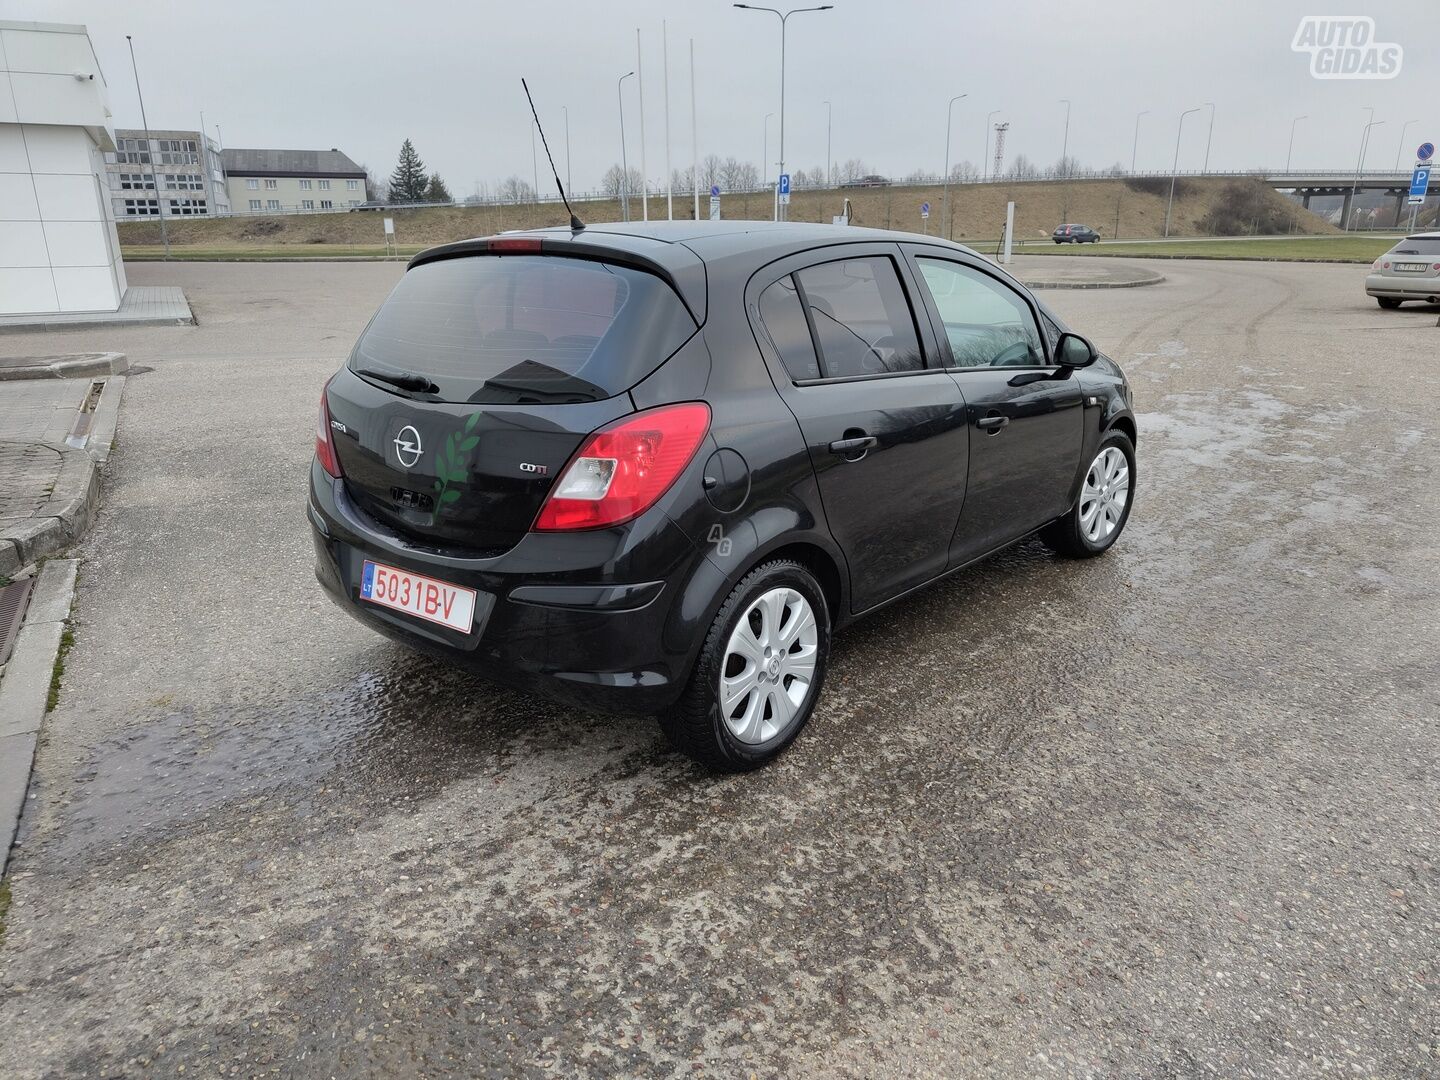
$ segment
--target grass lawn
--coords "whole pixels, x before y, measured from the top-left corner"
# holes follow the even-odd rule
[[[1397,239],[1392,236],[1321,236],[1309,237],[1246,238],[1136,243],[1102,241],[1098,244],[1074,245],[1058,245],[1048,242],[1027,243],[1018,249],[1027,254],[1048,254],[1078,256],[1172,257],[1301,261],[1319,260],[1369,263],[1391,248]]]
[[[180,245],[173,244],[170,250],[170,259],[186,261],[245,260],[266,261],[323,258],[378,258],[387,255],[384,245],[329,244]],[[164,259],[164,248],[158,244],[122,244],[122,255],[128,261],[151,261]],[[408,258],[429,245],[400,245],[398,249],[400,256]]]

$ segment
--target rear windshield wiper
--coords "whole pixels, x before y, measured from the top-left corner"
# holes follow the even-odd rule
[[[400,389],[412,392],[437,393],[440,388],[425,376],[403,371],[391,372],[384,372],[368,368],[355,368],[355,372],[359,375],[392,385]]]

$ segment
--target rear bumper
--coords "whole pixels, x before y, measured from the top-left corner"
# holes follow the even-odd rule
[[[1413,277],[1402,277],[1391,275],[1371,274],[1366,277],[1366,292],[1368,296],[1418,300],[1424,300],[1434,297],[1440,297],[1440,278],[1427,275],[1417,275]]]
[[[528,534],[504,555],[483,559],[462,559],[408,544],[368,518],[318,466],[313,469],[309,513],[316,555],[316,578],[333,600],[359,621],[390,638],[458,664],[492,680],[585,708],[634,713],[662,712],[684,691],[697,638],[677,601],[683,585],[703,560],[703,553],[663,514],[647,515],[620,529],[574,534]],[[480,591],[475,626],[466,634],[360,600],[359,581],[367,558]]]

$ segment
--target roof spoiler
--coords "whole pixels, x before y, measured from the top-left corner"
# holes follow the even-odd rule
[[[423,250],[409,260],[406,271],[433,262],[478,255],[545,254],[602,261],[632,268],[658,276],[673,288],[698,325],[704,324],[706,311],[706,282],[704,265],[694,253],[682,245],[664,243],[618,234],[598,234],[592,231],[572,235],[568,231],[563,235],[516,233],[458,241]],[[639,248],[651,245],[662,247],[665,256],[664,260],[648,256]]]

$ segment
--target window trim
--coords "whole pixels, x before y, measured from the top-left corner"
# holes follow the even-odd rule
[[[912,266],[921,298],[935,334],[937,349],[946,363],[941,369],[951,373],[1002,370],[1014,372],[1053,371],[1061,367],[1055,361],[1049,340],[1041,322],[1039,305],[1029,293],[968,258],[961,252],[908,243],[901,246],[907,262]],[[943,331],[944,323],[926,285],[917,261],[921,258],[931,258],[941,262],[950,262],[970,270],[990,280],[1019,298],[1030,312],[1045,359],[1044,364],[1007,366],[1002,369],[990,365],[966,366],[953,364],[954,354],[947,335]]]

